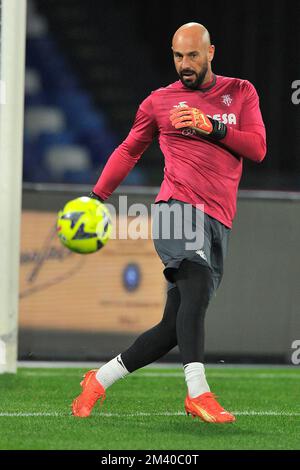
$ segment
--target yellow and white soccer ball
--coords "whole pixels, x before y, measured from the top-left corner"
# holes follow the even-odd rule
[[[112,230],[112,226],[110,214],[106,206],[99,201],[88,197],[80,197],[68,202],[58,214],[57,223],[57,233],[63,245],[75,252],[84,254],[93,253],[105,246],[111,235]]]

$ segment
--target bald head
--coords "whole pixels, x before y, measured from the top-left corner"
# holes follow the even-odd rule
[[[174,34],[172,42],[172,47],[176,69],[183,84],[189,88],[196,89],[203,83],[208,82],[211,78],[212,74],[211,67],[211,61],[213,60],[214,52],[214,46],[211,46],[210,35],[207,29],[202,24],[191,22],[181,26]]]
[[[200,23],[191,22],[181,26],[175,33],[173,37],[172,44],[173,48],[175,43],[177,45],[183,42],[189,42],[196,45],[197,44],[200,46],[204,45],[207,47],[209,47],[211,43],[210,40],[210,36],[208,30]]]

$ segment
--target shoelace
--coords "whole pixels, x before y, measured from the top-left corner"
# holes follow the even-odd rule
[[[222,407],[216,400],[216,396],[212,393],[205,395],[205,398],[199,400],[200,403],[205,403],[206,406],[213,412],[217,412],[217,413],[225,411]]]
[[[105,392],[99,397],[99,393],[97,390],[93,389],[94,390],[89,391],[88,398],[87,396],[88,406],[94,406],[94,405],[98,399],[100,399],[100,405],[101,407],[105,399]],[[86,375],[84,375],[84,379],[85,379]],[[84,380],[81,383],[82,384]]]

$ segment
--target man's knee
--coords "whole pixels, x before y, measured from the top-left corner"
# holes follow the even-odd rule
[[[187,260],[183,260],[175,276],[175,281],[180,293],[181,302],[200,302],[205,306],[207,306],[212,296],[214,289],[214,284],[211,269],[206,265]]]

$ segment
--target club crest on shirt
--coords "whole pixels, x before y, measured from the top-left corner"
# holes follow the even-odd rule
[[[231,105],[233,100],[230,94],[224,94],[226,95],[222,95],[222,103],[226,105],[226,106],[230,106]]]

